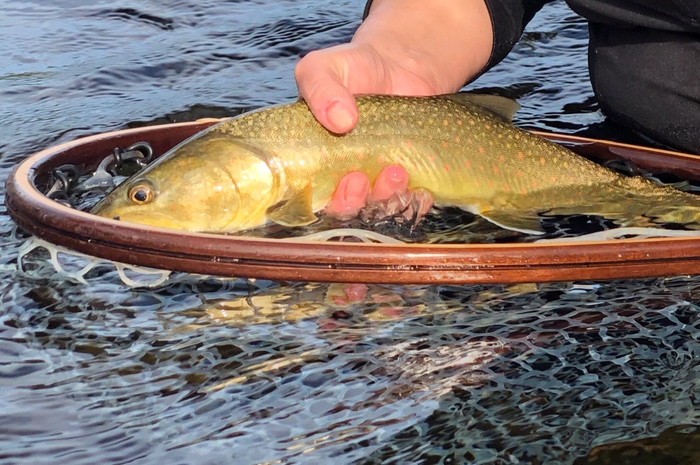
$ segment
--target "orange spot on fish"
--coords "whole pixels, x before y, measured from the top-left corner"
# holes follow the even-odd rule
[[[520,192],[520,194],[525,195],[527,194],[527,190],[524,188],[522,188]]]
[[[402,126],[407,126],[407,121],[404,119],[403,119],[400,121]]]
[[[338,174],[337,173],[333,173],[330,175],[334,178],[338,178]]]
[[[532,181],[532,186],[533,188],[537,188],[538,187],[538,183],[536,181]]]
[[[458,120],[457,123],[460,127],[461,126],[463,125],[463,121],[462,120]]]
[[[459,136],[456,136],[454,140],[456,144],[457,143],[460,143],[461,140]]]
[[[471,162],[470,160],[466,160],[464,163],[465,167],[467,168],[471,168]]]
[[[518,159],[522,160],[524,156],[522,152],[518,152],[517,155]]]
[[[383,164],[385,162],[385,158],[383,156],[379,156],[377,160],[377,161],[379,164]]]
[[[412,149],[414,147],[412,143],[413,142],[408,141],[406,142],[405,143],[405,147],[409,149]]]
[[[364,152],[360,152],[359,154],[358,152],[357,158],[361,160],[363,160],[365,158],[365,154]]]
[[[544,157],[540,157],[540,164],[543,165],[545,164],[545,159]]]
[[[446,119],[443,120],[443,125],[446,126],[449,124],[448,120]]]
[[[431,154],[428,155],[428,159],[431,161],[434,161],[435,159],[435,155],[431,153]]]
[[[498,174],[499,172],[499,167],[497,166],[493,166],[493,170],[494,174]]]
[[[491,129],[491,125],[490,124],[486,124],[485,127],[488,131],[489,130]]]
[[[550,178],[550,182],[553,183],[555,183],[557,181],[557,177],[555,176],[551,176]]]
[[[522,176],[522,171],[518,170],[516,173],[516,177],[519,178],[523,177]]]
[[[485,152],[485,148],[482,146],[481,145],[478,149],[479,153],[484,154]]]
[[[509,184],[505,183],[504,185],[503,183],[503,190],[507,192],[511,191],[510,190],[510,188]]]
[[[489,189],[493,189],[493,182],[489,181],[488,184],[487,183]]]
[[[582,197],[582,192],[580,191],[578,191],[577,194],[578,197]]]
[[[445,171],[449,171],[450,169],[449,165],[445,164],[444,163],[443,167]]]
[[[483,165],[478,165],[479,170],[483,172],[484,170],[485,172],[485,169]]]
[[[441,145],[442,145],[443,148],[447,148],[448,146],[447,142],[446,141],[442,141]]]

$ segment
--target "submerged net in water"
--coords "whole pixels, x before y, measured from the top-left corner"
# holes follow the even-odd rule
[[[228,463],[442,464],[573,463],[586,457],[595,447],[654,437],[673,427],[700,424],[700,308],[697,304],[698,280],[670,279],[507,286],[407,286],[299,283],[282,286],[263,281],[194,279],[171,282],[154,290],[129,290],[117,284],[114,270],[100,275],[86,276],[87,285],[38,281],[30,294],[13,284],[1,292],[3,340],[23,340],[25,362],[9,361],[15,376],[12,382],[27,387],[16,391],[4,415],[14,415],[31,429],[18,436],[0,432],[0,449],[12,463],[27,464],[54,457],[57,445],[73,444],[65,456],[71,464],[133,460],[146,463]],[[24,445],[32,444],[31,462]],[[46,418],[46,406],[51,405],[52,418]]]

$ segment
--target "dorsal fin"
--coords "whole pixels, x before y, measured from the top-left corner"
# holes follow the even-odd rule
[[[510,122],[521,106],[516,101],[502,96],[486,94],[479,94],[464,92],[449,94],[442,95],[442,97],[455,102],[459,104],[467,106],[476,105],[488,110],[507,121]]]

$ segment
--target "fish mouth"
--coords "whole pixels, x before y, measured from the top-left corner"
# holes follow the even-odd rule
[[[117,221],[149,226],[169,229],[184,230],[190,230],[183,223],[168,215],[157,212],[121,212],[118,214],[108,214],[107,212],[103,212],[98,215]]]

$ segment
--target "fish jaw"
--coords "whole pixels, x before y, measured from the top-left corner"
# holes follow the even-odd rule
[[[174,216],[162,214],[157,212],[145,212],[137,209],[125,210],[121,210],[118,215],[113,213],[108,208],[98,213],[99,216],[115,219],[126,222],[154,227],[181,230],[192,230],[185,224],[178,221]]]

